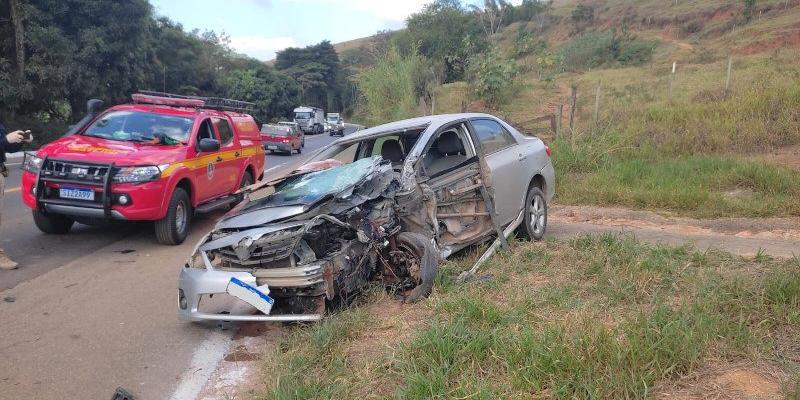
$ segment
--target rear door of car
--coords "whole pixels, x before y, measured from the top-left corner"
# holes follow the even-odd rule
[[[492,118],[474,118],[469,121],[477,141],[476,145],[481,146],[491,177],[492,192],[495,208],[500,218],[498,222],[504,226],[517,218],[527,192],[528,182],[523,182],[528,175],[524,170],[526,166],[525,155],[521,153],[516,139],[502,125]]]
[[[241,155],[241,146],[226,115],[221,115],[216,117],[212,117],[212,122],[217,132],[220,142],[220,150],[215,161],[216,173],[220,176],[214,181],[219,185],[215,190],[215,195],[221,195],[228,194],[237,189],[240,182],[240,178],[245,166],[246,159]]]

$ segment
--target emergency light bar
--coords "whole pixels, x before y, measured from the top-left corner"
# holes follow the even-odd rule
[[[176,98],[164,97],[140,93],[132,94],[133,103],[145,104],[162,105],[184,107],[203,107],[205,103],[202,99]]]
[[[140,91],[132,96],[134,102],[145,104],[149,104],[166,105],[184,107],[197,107],[224,111],[243,112],[247,112],[255,109],[255,104],[249,102],[213,97],[186,96],[168,93],[149,91]]]

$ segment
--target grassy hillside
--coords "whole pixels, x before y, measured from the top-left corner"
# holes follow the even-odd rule
[[[800,1],[759,1],[755,17],[745,25],[741,2],[679,1],[677,7],[670,1],[582,1],[595,7],[595,19],[591,28],[597,31],[626,24],[637,38],[658,43],[651,60],[640,66],[609,65],[572,72],[545,72],[551,76],[543,78],[535,54],[518,57],[522,73],[515,78],[513,92],[505,103],[493,111],[472,96],[467,83],[451,83],[437,89],[437,113],[460,111],[465,97],[469,98],[467,110],[493,112],[552,143],[559,181],[558,203],[619,205],[676,212],[700,217],[731,216],[800,215],[800,179],[791,157],[800,158],[796,151],[800,138]],[[498,47],[511,57],[519,32],[530,32],[547,43],[545,54],[559,55],[570,43],[570,22],[567,17],[577,1],[556,1],[553,14],[566,17],[540,26],[538,21],[511,25],[497,36]],[[540,125],[527,123],[532,117],[554,112],[556,104],[565,104],[562,137],[557,140]],[[578,93],[574,129],[568,129],[568,99],[571,87],[576,85]],[[730,90],[725,92],[728,57],[733,58]],[[770,155],[775,152],[789,153],[789,158],[776,163]],[[597,124],[593,121],[596,101],[599,105]],[[670,76],[673,62],[677,64],[676,75]]]

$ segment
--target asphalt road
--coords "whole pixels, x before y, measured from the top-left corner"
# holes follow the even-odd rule
[[[22,203],[19,195],[20,167],[11,162],[0,229],[0,246],[22,266],[16,270],[0,272],[0,399],[109,398],[118,386],[125,387],[140,399],[170,398],[185,376],[187,368],[198,368],[195,352],[216,330],[213,326],[186,323],[177,319],[176,290],[178,272],[197,240],[212,227],[219,214],[202,217],[194,221],[190,237],[180,247],[161,246],[155,242],[152,224],[143,223],[109,227],[93,227],[77,225],[69,235],[53,236],[40,233],[32,222],[30,211]],[[301,155],[266,155],[268,174],[290,163],[300,162],[335,139],[326,135],[306,136],[306,145]],[[352,133],[356,128],[348,125],[347,134]]]

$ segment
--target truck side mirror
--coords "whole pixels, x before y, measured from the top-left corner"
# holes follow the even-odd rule
[[[198,150],[201,152],[217,152],[220,148],[220,143],[218,140],[209,138],[202,138],[198,144]]]

